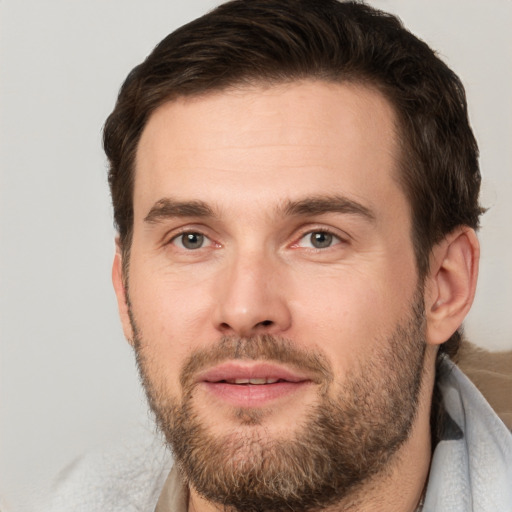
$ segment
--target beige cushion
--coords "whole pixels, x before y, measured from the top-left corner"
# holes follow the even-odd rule
[[[490,352],[474,345],[468,342],[464,342],[455,361],[464,372],[481,392],[508,428],[512,430],[512,351],[500,352]]]

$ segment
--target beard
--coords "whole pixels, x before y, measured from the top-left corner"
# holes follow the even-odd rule
[[[265,335],[248,338],[226,337],[210,349],[194,352],[185,363],[180,374],[181,398],[171,397],[155,371],[150,351],[151,342],[142,338],[131,315],[138,367],[150,406],[186,481],[198,494],[228,510],[249,512],[310,511],[353,501],[360,489],[374,477],[391,469],[393,457],[409,437],[417,411],[425,354],[423,302],[418,298],[405,321],[397,326],[391,335],[376,341],[374,352],[344,376],[342,384],[335,382],[332,368],[322,353],[298,349],[292,341],[277,336]],[[317,401],[308,407],[301,421],[287,437],[274,437],[264,428],[265,411],[240,408],[234,412],[241,426],[217,435],[210,432],[208,418],[201,417],[194,403],[194,376],[198,371],[220,362],[233,359],[252,360],[266,360],[306,370],[316,376],[319,383]]]

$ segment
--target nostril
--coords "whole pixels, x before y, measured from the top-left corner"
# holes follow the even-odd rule
[[[270,320],[266,320],[264,321],[260,322],[257,324],[265,327],[271,326],[274,323]]]

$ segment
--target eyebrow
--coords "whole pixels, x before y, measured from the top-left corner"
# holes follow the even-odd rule
[[[376,218],[372,210],[360,203],[341,195],[321,195],[308,197],[298,200],[288,200],[277,208],[278,216],[286,217],[319,215],[330,213],[339,213],[359,216],[373,223]],[[157,201],[143,220],[147,223],[156,224],[171,218],[189,217],[204,218],[211,218],[216,216],[215,211],[207,203],[198,200],[188,201],[178,201],[167,197]]]
[[[163,198],[156,202],[144,219],[145,223],[155,224],[170,218],[189,217],[198,217],[202,218],[207,217],[213,217],[214,213],[211,207],[206,203],[202,201],[177,201],[170,198]]]
[[[356,201],[350,199],[344,196],[336,195],[331,195],[325,196],[312,196],[296,201],[287,201],[282,208],[284,216],[298,216],[319,215],[329,213],[336,213],[349,214],[359,216],[371,222],[375,221],[376,217],[371,209]]]

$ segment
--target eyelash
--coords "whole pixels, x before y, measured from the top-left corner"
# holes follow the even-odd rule
[[[198,230],[187,230],[175,235],[169,240],[168,244],[174,244],[181,239],[182,241],[179,248],[184,250],[191,251],[202,249],[209,247],[215,243],[206,235]],[[291,247],[300,247],[300,242],[305,238],[314,234],[319,234],[326,235],[336,240],[334,244],[332,239],[327,247],[306,247],[306,248],[319,251],[327,249],[345,241],[337,234],[325,228],[320,228],[318,229],[312,229],[305,231],[298,237],[297,241],[292,244]],[[206,245],[202,243],[200,247],[195,248],[185,247],[183,243],[183,238],[187,235],[195,235],[203,238],[203,242],[207,241],[210,242]]]
[[[307,249],[317,251],[323,251],[331,248],[339,244],[347,241],[337,233],[331,230],[325,228],[321,228],[315,229],[313,228],[303,232],[294,244],[292,244],[292,247],[300,247],[300,242],[305,238],[314,234],[318,234],[327,235],[333,239],[329,245],[325,247],[304,247]]]
[[[201,237],[203,237],[204,241],[209,241],[208,245],[204,247],[203,243],[200,247],[194,249],[190,248],[184,247],[182,241],[180,249],[190,251],[198,250],[207,247],[215,243],[205,234],[198,230],[185,230],[175,235],[169,240],[168,244],[175,244],[176,241],[180,239],[183,240],[183,236],[184,237],[188,235],[190,236],[195,235]]]
[[[332,230],[323,226],[319,227],[304,226],[303,230],[293,243],[287,246],[293,249],[304,249],[310,252],[324,252],[340,244],[348,244],[348,235],[344,236],[336,230]],[[201,227],[194,229],[191,227],[184,227],[183,230],[173,235],[164,245],[173,245],[179,250],[191,253],[204,249],[213,248],[219,248],[222,244],[217,242],[207,235]],[[312,243],[309,247],[301,245],[301,241],[306,237],[316,233],[323,234],[333,238],[326,247],[314,247]],[[187,235],[196,235],[204,237],[204,241],[199,248],[188,248],[183,245],[183,238]],[[182,240],[179,244],[176,242]]]

